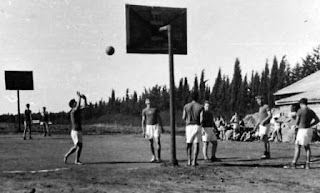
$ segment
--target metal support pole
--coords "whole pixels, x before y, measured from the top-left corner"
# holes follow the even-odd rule
[[[17,96],[18,110],[18,132],[22,131],[21,130],[21,128],[20,119],[21,121],[20,116],[20,99],[19,90],[17,90]]]
[[[171,30],[171,25],[169,25],[167,26],[168,38],[168,45],[169,63],[169,67],[170,75],[169,79],[170,83],[170,116],[171,136],[171,161],[172,165],[178,165],[178,162],[176,158],[176,148],[175,129],[175,93],[174,74],[174,69],[173,54],[172,47]]]

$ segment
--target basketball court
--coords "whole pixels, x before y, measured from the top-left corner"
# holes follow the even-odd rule
[[[259,191],[288,192],[311,192],[320,188],[318,183],[320,163],[320,145],[316,144],[312,145],[313,160],[312,169],[308,171],[303,169],[289,170],[282,169],[283,165],[291,162],[294,146],[288,143],[272,143],[272,160],[260,160],[259,150],[262,149],[262,143],[256,142],[219,142],[217,155],[223,162],[209,163],[204,163],[202,153],[199,154],[199,166],[195,168],[186,166],[186,160],[184,136],[177,136],[177,158],[180,162],[178,167],[168,166],[170,159],[170,136],[165,134],[162,138],[162,151],[163,163],[149,163],[151,156],[148,148],[149,142],[138,135],[84,135],[84,147],[81,161],[85,164],[81,166],[73,165],[74,157],[70,157],[66,166],[63,162],[63,155],[73,143],[68,135],[55,135],[51,138],[44,138],[36,133],[33,140],[22,141],[20,135],[0,135],[1,172],[0,179],[4,183],[0,185],[1,192],[29,192],[34,188],[39,192],[89,192],[140,192],[192,192],[196,191],[201,192],[211,191],[218,192],[253,192]],[[304,151],[299,163],[304,163]]]

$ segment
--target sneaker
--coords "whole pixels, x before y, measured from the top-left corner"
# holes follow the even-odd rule
[[[306,170],[310,169],[310,164],[311,163],[307,162],[305,164],[305,169],[308,169]]]
[[[192,164],[191,165],[195,167],[199,165],[197,162],[192,162]]]
[[[156,159],[153,157],[150,161],[150,163],[152,163],[156,162]]]
[[[282,168],[287,169],[296,169],[296,163],[292,163],[288,165],[286,165]]]
[[[270,159],[271,158],[270,153],[271,152],[265,152],[264,155],[261,156],[261,159]]]
[[[26,137],[24,135],[23,140],[26,140]]]
[[[75,164],[78,165],[83,165],[83,163],[79,161],[76,161]]]
[[[158,163],[161,163],[163,161],[160,159],[156,159],[157,164]]]

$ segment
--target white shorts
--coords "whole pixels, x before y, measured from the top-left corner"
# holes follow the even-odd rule
[[[187,125],[186,128],[186,143],[199,143],[201,140],[201,126],[197,125]]]
[[[299,128],[298,131],[296,138],[295,144],[302,145],[302,146],[306,146],[310,144],[312,140],[313,132],[313,130],[309,128]]]
[[[71,130],[71,137],[74,144],[75,145],[79,144],[77,143],[81,143],[83,142],[83,138],[82,131],[79,131]]]
[[[220,131],[225,131],[225,127],[223,126],[219,126],[218,129]]]
[[[161,133],[159,127],[159,125],[157,124],[155,125],[146,125],[146,129],[145,138],[149,139],[150,140],[155,138],[159,138]]]
[[[217,141],[217,139],[216,135],[213,131],[213,128],[211,127],[203,127],[202,130],[202,138],[203,142],[206,142]]]
[[[268,136],[269,132],[269,129],[270,125],[268,124],[264,126],[263,125],[259,125],[259,136],[262,137],[266,135]]]

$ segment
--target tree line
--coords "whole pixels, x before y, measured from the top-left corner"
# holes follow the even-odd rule
[[[242,74],[240,61],[237,57],[235,60],[233,74],[232,78],[226,75],[219,69],[213,85],[209,85],[205,76],[205,70],[202,70],[200,76],[196,76],[191,82],[187,77],[181,78],[175,88],[175,97],[177,114],[182,111],[184,105],[190,101],[190,96],[191,92],[197,92],[199,96],[199,102],[202,103],[208,99],[212,104],[212,110],[216,116],[222,116],[229,118],[235,111],[243,116],[257,111],[257,105],[254,97],[258,95],[263,95],[272,108],[276,99],[273,95],[273,93],[319,70],[320,68],[320,45],[312,50],[312,52],[302,59],[301,63],[297,63],[292,68],[284,56],[279,59],[275,56],[271,62],[266,61],[264,69],[261,72],[252,70],[251,74]],[[117,97],[113,89],[111,95],[107,100],[101,100],[94,103],[90,102],[87,109],[83,112],[83,119],[88,122],[110,122],[120,116],[133,117],[138,121],[142,110],[145,106],[144,101],[148,97],[152,100],[156,107],[165,114],[169,114],[169,88],[165,86],[156,85],[150,88],[145,88],[140,96],[135,90],[131,94],[129,89],[126,89],[126,95],[121,98]],[[50,113],[50,120],[55,123],[69,123],[69,116],[67,112],[60,112],[58,113]],[[17,115],[6,114],[0,116],[0,122],[13,122],[17,120]],[[40,117],[40,113],[35,113],[34,118]],[[133,124],[139,124],[136,120]]]

